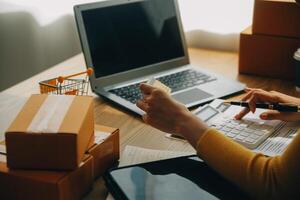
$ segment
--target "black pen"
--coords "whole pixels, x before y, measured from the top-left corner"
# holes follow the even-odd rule
[[[299,106],[294,104],[278,103],[256,103],[256,108],[260,108],[264,109],[275,110],[282,112],[300,112],[300,108]],[[238,106],[245,107],[249,108],[249,103],[244,101],[227,101],[229,102],[224,102],[224,103]]]

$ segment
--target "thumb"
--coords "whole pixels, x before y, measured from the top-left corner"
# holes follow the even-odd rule
[[[261,119],[266,120],[274,120],[291,121],[299,121],[300,119],[300,113],[294,112],[286,112],[272,111],[269,111],[262,113],[260,116]]]

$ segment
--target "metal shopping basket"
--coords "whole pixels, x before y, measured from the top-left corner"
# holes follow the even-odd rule
[[[90,68],[85,71],[67,76],[60,76],[56,78],[51,79],[39,82],[40,89],[40,93],[43,94],[48,94],[69,95],[86,95],[88,94],[89,82],[89,76],[93,73],[93,69]],[[84,78],[78,79],[74,79],[73,77],[84,75],[85,74]]]

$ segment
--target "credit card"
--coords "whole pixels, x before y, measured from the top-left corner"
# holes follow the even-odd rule
[[[170,88],[164,84],[154,78],[152,78],[146,83],[148,84],[159,89],[160,89],[169,94],[171,93],[171,88]]]

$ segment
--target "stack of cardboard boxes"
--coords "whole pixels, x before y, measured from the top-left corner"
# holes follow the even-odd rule
[[[72,200],[80,199],[83,195],[87,193],[93,184],[93,180],[101,175],[119,159],[119,130],[114,128],[94,125],[93,98],[89,97],[78,96],[32,95],[22,109],[16,118],[6,132],[5,140],[0,143],[0,186],[1,199],[60,200]]]
[[[291,80],[295,80],[295,62],[293,59],[294,52],[300,47],[300,6],[293,0],[255,0],[253,20],[253,25],[241,33],[240,38],[239,72],[242,73],[266,76],[274,78],[278,78]]]

